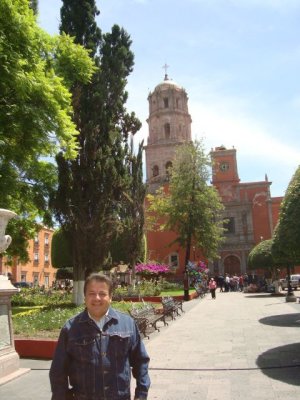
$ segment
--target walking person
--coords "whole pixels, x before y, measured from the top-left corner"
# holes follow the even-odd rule
[[[217,282],[217,286],[219,286],[220,290],[220,292],[223,292],[225,290],[224,287],[224,276],[220,275],[219,274]]]
[[[135,322],[129,315],[119,312],[111,307],[113,283],[109,278],[95,272],[87,278],[84,285],[85,310],[66,322],[61,331],[50,370],[50,381],[52,393],[52,400],[102,400],[106,399],[115,400],[131,400],[130,387],[131,369],[136,382],[135,395],[134,400],[146,400],[150,383],[148,372],[149,357],[147,353]]]
[[[212,299],[216,299],[216,291],[217,285],[215,280],[213,279],[215,278],[211,278],[209,282],[209,291],[210,289]]]

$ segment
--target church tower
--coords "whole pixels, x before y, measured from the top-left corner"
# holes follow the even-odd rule
[[[147,144],[145,147],[146,163],[146,178],[149,192],[153,192],[168,181],[168,169],[171,165],[175,154],[176,145],[191,141],[191,117],[188,111],[188,97],[186,91],[169,78],[166,73],[164,81],[156,86],[153,92],[150,92],[148,97],[149,107],[149,117],[147,120],[149,128],[149,132]]]
[[[237,163],[236,156],[236,151],[234,148],[230,149],[226,149],[224,146],[220,146],[211,151],[211,158],[213,163],[212,170],[212,183],[218,190],[224,202],[225,201],[237,200],[239,196],[239,185],[238,185],[240,181],[238,173]]]

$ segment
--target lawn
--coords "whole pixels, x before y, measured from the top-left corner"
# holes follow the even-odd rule
[[[78,307],[70,303],[69,305],[53,307],[46,306],[14,307],[12,308],[13,320],[13,328],[15,337],[40,337],[57,338],[60,330],[67,320],[80,312],[84,309],[84,305]],[[129,302],[113,302],[113,307],[121,311],[126,312],[132,304]]]

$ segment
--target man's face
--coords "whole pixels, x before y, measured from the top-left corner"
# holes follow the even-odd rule
[[[93,319],[98,320],[105,315],[110,305],[112,299],[109,294],[109,290],[108,285],[104,282],[100,282],[93,280],[88,283],[86,289],[85,300],[85,304],[89,313]]]

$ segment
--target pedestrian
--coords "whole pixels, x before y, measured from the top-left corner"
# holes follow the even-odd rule
[[[225,279],[225,283],[224,281],[225,288],[225,292],[229,292],[230,286],[230,278],[228,274],[226,272]]]
[[[224,276],[220,275],[219,274],[217,282],[217,286],[219,286],[220,290],[220,292],[223,292],[225,290],[224,287]]]
[[[240,275],[239,280],[239,288],[241,292],[243,292],[244,286],[244,279],[242,275]]]
[[[149,358],[135,322],[129,315],[120,312],[111,307],[113,282],[107,277],[97,273],[93,273],[86,280],[84,286],[85,310],[66,322],[60,333],[56,349],[50,370],[50,381],[52,393],[52,400],[67,400],[71,399],[80,400],[131,400],[130,387],[131,370],[136,382],[135,395],[134,400],[146,400],[150,383],[148,372]]]
[[[216,291],[217,285],[215,280],[213,279],[215,278],[211,278],[209,282],[209,291],[210,289],[212,299],[216,299]]]

